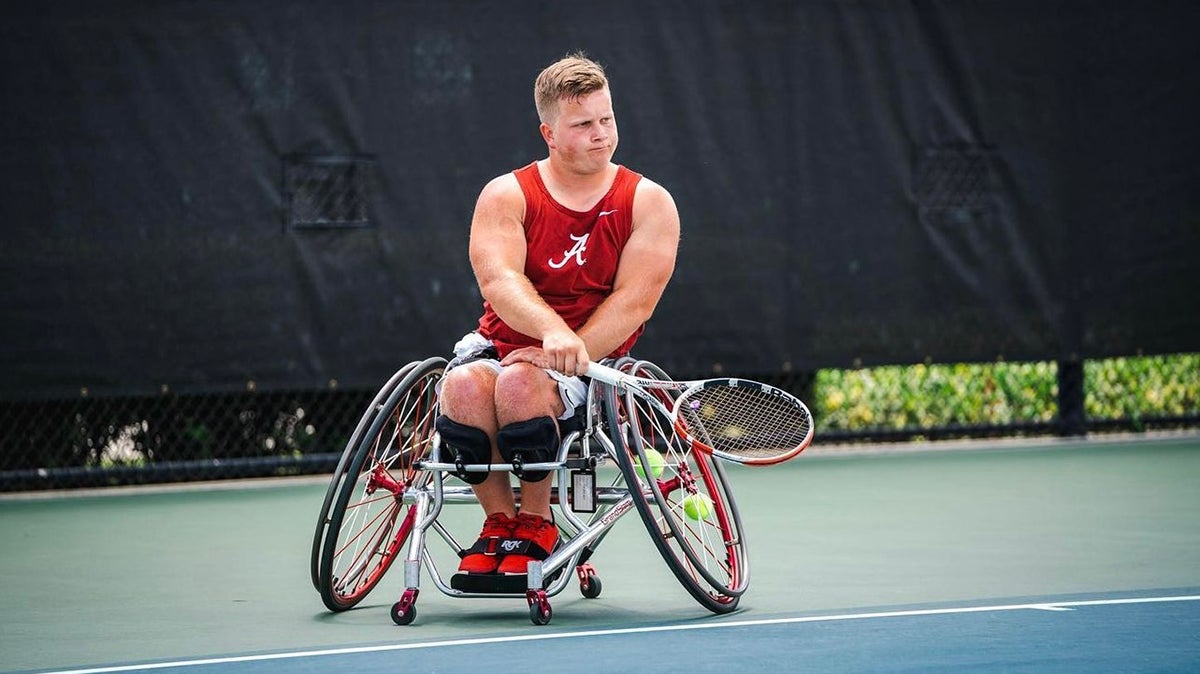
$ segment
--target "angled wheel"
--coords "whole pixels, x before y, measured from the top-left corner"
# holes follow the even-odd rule
[[[622,394],[609,387],[605,392],[605,413],[610,435],[617,449],[617,460],[643,522],[660,553],[684,588],[702,605],[716,613],[727,613],[735,609],[748,584],[749,568],[745,538],[740,517],[723,465],[709,456],[691,452],[673,432],[670,420],[648,403],[628,393]],[[626,364],[626,370],[634,375],[665,379],[667,374],[651,363],[640,361]],[[670,392],[662,391],[666,407],[670,408]],[[661,460],[647,458],[651,449],[661,455]]]
[[[319,573],[319,565],[325,535],[329,528],[330,508],[339,489],[346,476],[351,461],[357,452],[363,436],[378,414],[383,404],[399,383],[420,361],[413,361],[397,371],[379,391],[364,412],[348,441],[328,487],[321,507],[313,540],[310,558],[310,576],[315,589],[320,590]]]
[[[426,488],[435,475],[415,468],[415,464],[431,453],[437,409],[436,385],[444,371],[445,359],[432,357],[414,366],[392,390],[365,432],[330,505],[328,528],[321,544],[322,549],[318,562],[318,588],[325,606],[333,611],[344,611],[356,605],[375,587],[401,551],[415,523],[415,511],[403,497],[408,490]]]

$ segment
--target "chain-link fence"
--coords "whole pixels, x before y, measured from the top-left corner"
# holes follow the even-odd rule
[[[132,398],[95,398],[84,395],[72,400],[0,403],[0,425],[7,430],[0,438],[0,491],[48,489],[323,473],[331,471],[375,391],[330,390],[209,395],[164,395]],[[1073,433],[1060,416],[1062,373],[1055,362],[899,366],[809,373],[744,373],[796,393],[811,405],[821,443],[860,442]],[[1092,432],[1200,427],[1200,353],[1173,356],[1089,361],[1080,369],[1084,431]]]
[[[0,438],[0,490],[19,490],[301,474],[330,471],[372,396],[372,391],[309,391],[186,396],[169,394],[153,397],[121,398],[81,398],[38,402],[0,403],[0,425],[7,430]]]

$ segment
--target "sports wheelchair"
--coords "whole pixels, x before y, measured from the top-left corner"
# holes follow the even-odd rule
[[[582,597],[595,598],[601,593],[601,578],[588,560],[617,521],[635,509],[663,559],[686,591],[708,610],[720,614],[735,610],[748,585],[750,570],[741,520],[722,461],[689,449],[656,408],[614,386],[591,380],[585,409],[576,416],[576,428],[564,428],[557,456],[553,462],[516,464],[464,464],[442,446],[434,424],[438,411],[437,385],[444,372],[447,360],[437,357],[410,363],[396,372],[378,392],[357,425],[336,468],[321,507],[311,550],[311,580],[329,611],[342,612],[360,604],[398,559],[403,559],[405,589],[390,611],[394,623],[404,626],[415,621],[423,568],[439,591],[451,597],[524,597],[534,625],[547,625],[553,616],[549,601],[576,578]],[[547,470],[554,481],[551,501],[560,533],[559,544],[546,559],[529,563],[527,576],[441,574],[428,546],[432,533],[460,557],[464,549],[438,517],[446,504],[478,503],[470,487],[453,476],[469,472]],[[653,362],[627,357],[605,363],[635,376],[668,379]],[[616,477],[598,485],[597,466],[616,464]],[[698,494],[712,505],[699,511],[684,502]],[[678,392],[658,392],[668,404]]]

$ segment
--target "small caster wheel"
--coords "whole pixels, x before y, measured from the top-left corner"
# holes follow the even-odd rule
[[[405,602],[401,601],[394,604],[391,609],[391,615],[393,622],[397,625],[409,625],[415,620],[416,614],[416,607],[412,605],[405,606]]]
[[[415,588],[408,588],[402,595],[399,601],[394,604],[391,609],[391,616],[395,624],[400,625],[406,625],[410,624],[415,620],[416,614],[416,601],[419,590]]]
[[[530,619],[534,625],[546,625],[550,623],[552,616],[552,610],[548,602],[537,602],[530,605]]]
[[[580,583],[580,590],[583,597],[591,599],[597,598],[601,594],[602,588],[602,584],[600,578],[594,574],[590,574]]]

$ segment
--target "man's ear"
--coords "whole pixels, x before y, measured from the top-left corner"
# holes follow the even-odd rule
[[[540,123],[539,130],[548,147],[551,149],[555,149],[555,143],[553,135],[553,130],[546,123]]]

